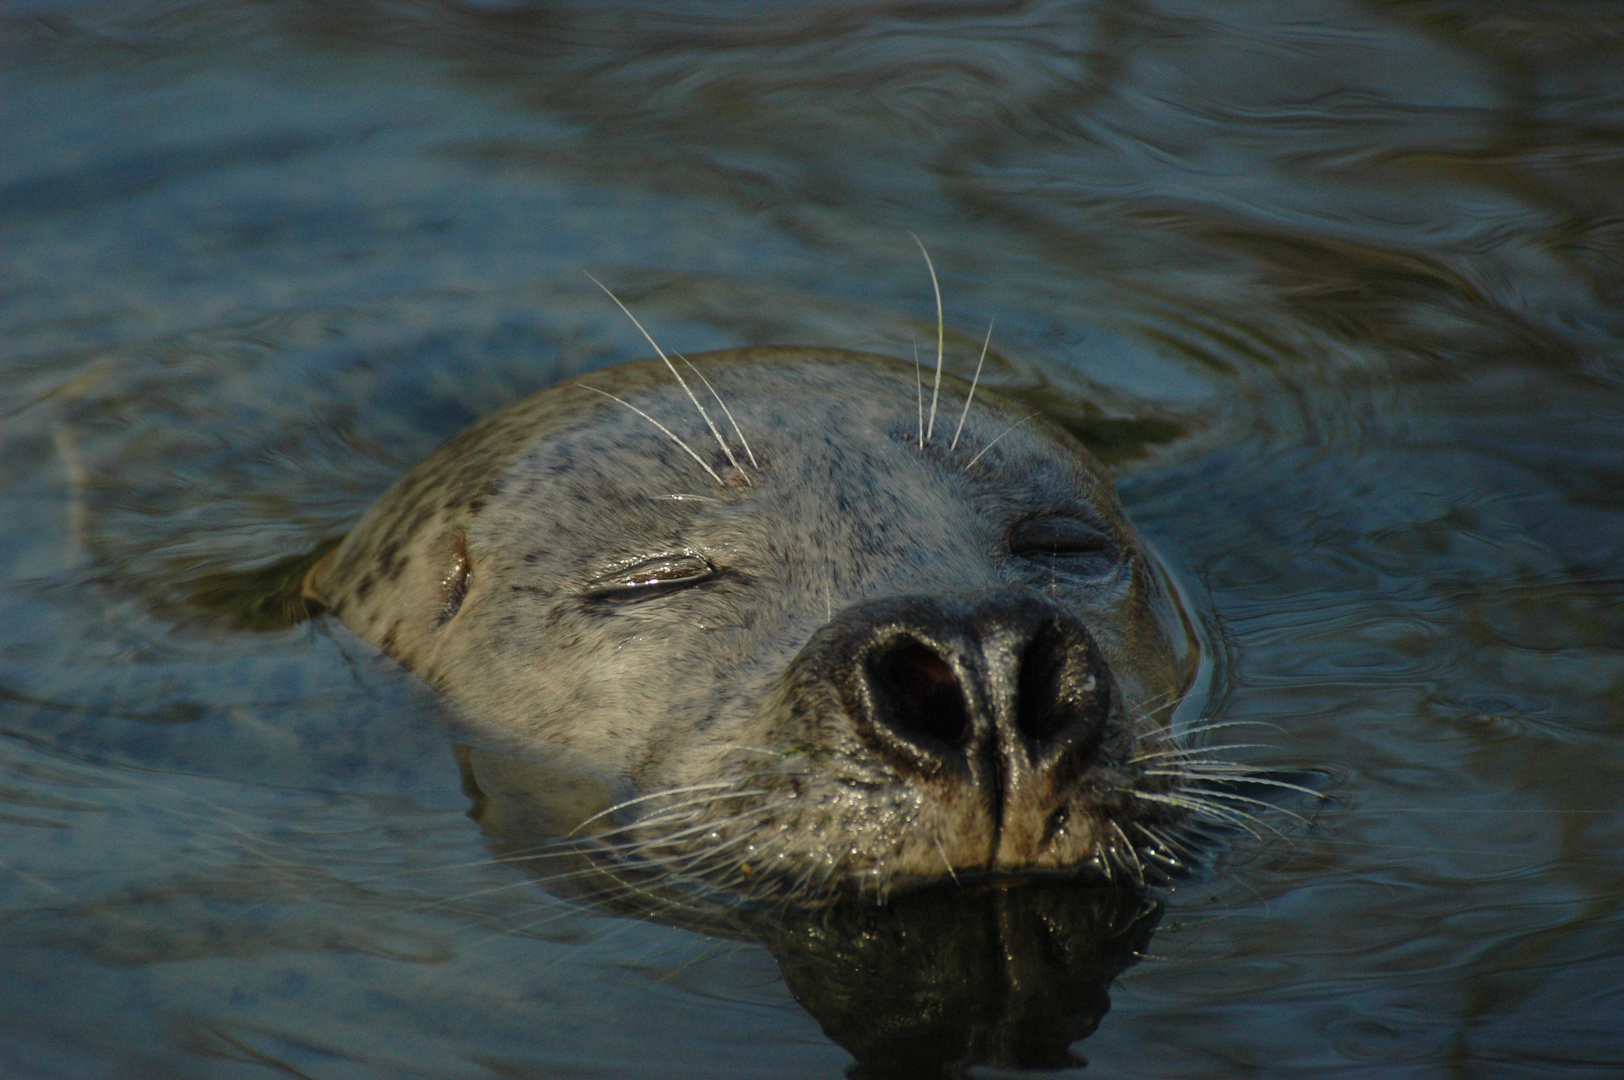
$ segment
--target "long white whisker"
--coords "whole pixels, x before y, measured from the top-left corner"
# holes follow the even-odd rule
[[[1225,763],[1212,763],[1207,767],[1192,766],[1175,770],[1145,770],[1146,775],[1182,776],[1191,779],[1236,779],[1241,783],[1271,787],[1294,792],[1321,800],[1328,800],[1329,796],[1304,786],[1241,772],[1234,772],[1221,767]]]
[[[916,395],[918,407],[918,432],[919,444],[922,449],[925,443],[924,412],[922,392],[922,380],[920,369],[917,345],[916,340],[913,345],[916,373]]]
[[[604,284],[591,274],[582,271],[617,304],[655,350],[692,402],[731,464],[748,483],[748,476],[689,385],[663,350],[622,301]]]
[[[937,320],[937,361],[929,420],[923,441],[928,442],[933,432],[944,360],[944,328],[943,307],[939,282],[927,249],[918,236],[910,232],[925,259],[932,283],[935,297]]]
[[[1284,731],[1279,725],[1259,720],[1235,720],[1218,722],[1209,718],[1202,720],[1198,720],[1190,724],[1183,733],[1186,738],[1195,735],[1204,735],[1213,731],[1236,726],[1248,726],[1265,727],[1275,731]]]
[[[933,841],[946,869],[949,876],[956,886],[962,887],[949,858],[941,841],[940,834],[936,832],[933,836]]]
[[[1038,413],[1034,412],[1007,427],[967,462],[962,471],[967,471],[989,450],[1008,434],[1038,415]]]
[[[1139,764],[1150,761],[1178,758],[1190,759],[1194,758],[1197,762],[1209,759],[1197,755],[1207,755],[1215,753],[1249,749],[1272,749],[1270,744],[1258,743],[1254,744],[1221,744],[1212,746],[1178,747],[1147,752],[1127,759],[1126,764]],[[1222,762],[1218,759],[1210,759],[1215,765],[1220,763],[1244,769],[1256,769],[1257,767],[1231,762]]]
[[[1238,812],[1241,808],[1233,804],[1248,804],[1277,811],[1305,825],[1309,823],[1307,818],[1279,807],[1266,800],[1221,790],[1205,789],[1200,792],[1200,798],[1208,801],[1213,805],[1223,805]],[[1214,800],[1223,800],[1220,802],[1211,802]]]
[[[717,829],[744,819],[748,816],[763,816],[772,811],[793,804],[794,796],[779,801],[752,806],[743,811],[725,818],[702,819],[683,828],[646,837],[634,838],[630,845],[618,845],[630,854],[642,849],[657,848],[694,835]],[[641,822],[625,827],[625,831],[635,831]],[[682,821],[695,821],[693,815],[684,815]],[[701,857],[704,851],[693,853],[693,859]],[[662,823],[653,820],[649,825]]]
[[[694,459],[720,485],[725,483],[718,473],[685,442],[662,424],[647,413],[619,397],[583,383],[577,383],[577,385],[606,397],[628,408],[658,428]]]
[[[1176,857],[1182,853],[1183,857],[1193,862],[1199,860],[1200,856],[1196,849],[1164,833],[1160,830],[1141,823],[1131,823],[1133,828],[1143,834],[1155,844],[1160,844]]]
[[[695,366],[687,357],[678,354],[683,361],[703,382],[723,411],[745,450],[754,468],[759,470],[760,466],[742,430],[727,405],[702,371]]]
[[[666,789],[625,800],[594,814],[578,823],[566,837],[573,836],[586,826],[595,821],[631,806],[659,799],[702,791],[732,787],[732,781],[715,781]]]
[[[1139,791],[1131,791],[1133,797],[1190,811],[1199,817],[1236,826],[1256,839],[1262,840],[1261,834],[1253,828],[1253,824],[1260,825],[1276,835],[1283,835],[1276,829],[1259,820],[1258,815],[1220,804],[1215,804],[1204,798],[1188,795],[1182,796],[1168,795]]]
[[[1134,715],[1135,719],[1142,719],[1151,715],[1167,703],[1182,696],[1183,692],[1181,689],[1171,689],[1160,694],[1155,695],[1139,705]]]
[[[1116,821],[1112,819],[1110,826],[1113,832],[1122,842],[1123,860],[1127,864],[1125,868],[1131,870],[1136,883],[1143,886],[1145,882],[1143,865],[1139,857],[1135,846]],[[1115,845],[1110,846],[1115,850]]]
[[[990,343],[990,339],[995,321],[995,318],[990,321],[973,379],[971,388],[964,404],[953,439],[949,446],[950,451],[955,449],[965,423],[969,409],[979,382],[979,378]]]

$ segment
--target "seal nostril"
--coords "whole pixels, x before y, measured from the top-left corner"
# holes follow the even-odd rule
[[[1077,640],[1051,624],[1043,626],[1025,647],[1020,660],[1015,707],[1016,725],[1022,733],[1039,744],[1051,742],[1070,732],[1075,737],[1100,724],[1109,708],[1109,686],[1102,660],[1087,639]]]
[[[1020,659],[1016,700],[1016,724],[1023,734],[1037,742],[1046,742],[1066,726],[1070,718],[1061,706],[1057,685],[1063,664],[1063,656],[1052,627],[1044,626],[1027,645]]]
[[[906,735],[924,735],[953,747],[961,746],[969,737],[972,727],[962,688],[952,668],[939,653],[916,641],[909,641],[886,651],[872,663],[871,672],[881,714],[891,727]]]

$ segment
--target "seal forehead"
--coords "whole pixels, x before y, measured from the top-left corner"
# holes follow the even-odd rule
[[[920,447],[916,373],[872,358],[765,365],[746,355],[694,358],[714,395],[706,418],[674,379],[625,388],[616,400],[593,403],[588,420],[537,436],[502,472],[497,497],[484,514],[477,534],[504,548],[520,537],[525,557],[569,574],[571,558],[611,558],[654,544],[704,543],[760,551],[775,549],[835,563],[849,578],[853,556],[889,570],[894,579],[909,566],[953,572],[968,556],[980,559],[1011,516],[1035,510],[1114,513],[1105,482],[1075,448],[1058,444],[1054,435],[991,396],[983,394],[954,448],[944,434]],[[941,403],[957,408],[963,398],[950,387]]]
[[[614,563],[699,547],[733,569],[772,579],[776,591],[767,608],[828,607],[884,582],[894,589],[993,580],[989,554],[1014,516],[1046,510],[1093,513],[1126,538],[1104,475],[1069,437],[985,392],[976,397],[955,447],[945,432],[968,387],[947,378],[939,405],[940,433],[920,447],[923,404],[916,371],[878,357],[819,350],[757,349],[694,357],[687,389],[657,360],[586,375],[580,384],[540,392],[482,420],[440,447],[386,493],[333,555],[310,574],[310,593],[433,684],[446,688],[475,648],[511,653],[537,647],[535,620],[553,617],[539,605]],[[446,592],[462,553],[472,559],[457,587],[469,610],[444,630]],[[808,590],[822,591],[821,605],[808,602]]]

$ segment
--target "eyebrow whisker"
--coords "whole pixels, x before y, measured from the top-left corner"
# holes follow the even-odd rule
[[[701,370],[696,366],[685,356],[678,354],[688,368],[701,379],[725,414],[735,433],[739,438],[743,447],[753,466],[759,471],[760,467],[751,447],[725,401]]]
[[[944,353],[944,327],[943,308],[940,287],[933,263],[925,246],[917,235],[910,232],[925,259],[932,283],[935,298],[937,321],[937,360],[929,420],[922,443],[927,442],[933,433],[943,367]]]
[[[1011,432],[1040,414],[1034,412],[1007,427],[997,436],[988,443],[973,457],[967,462],[962,471],[966,471],[972,466],[989,450],[998,442]]]
[[[576,385],[610,399],[626,407],[652,424],[671,439],[705,469],[719,485],[724,484],[723,478],[685,442],[666,427],[647,413],[619,397],[583,383],[577,383]]]
[[[918,431],[919,445],[922,449],[925,444],[924,413],[922,391],[922,378],[920,373],[917,340],[913,344],[916,373],[916,394],[918,406]]]
[[[972,382],[971,388],[967,397],[952,441],[948,450],[955,449],[965,423],[969,409],[979,382],[979,378],[988,349],[996,317],[990,319],[987,332]]]
[[[649,332],[630,310],[604,283],[588,272],[582,272],[603,290],[633,323],[661,358],[696,408],[728,460],[748,484],[748,475],[741,465],[685,379]]]

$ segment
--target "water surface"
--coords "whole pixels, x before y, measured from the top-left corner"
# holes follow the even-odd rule
[[[0,6],[0,1074],[33,1077],[840,1076],[863,1034],[815,1019],[804,988],[764,944],[569,905],[490,857],[433,701],[329,622],[252,632],[211,616],[189,599],[213,576],[261,568],[337,535],[399,471],[470,419],[527,391],[646,351],[581,270],[610,282],[664,343],[685,351],[766,342],[862,348],[906,357],[930,336],[931,292],[908,231],[927,241],[944,280],[953,367],[964,370],[994,316],[993,383],[1039,398],[1112,461],[1130,515],[1202,601],[1219,642],[1213,716],[1268,724],[1249,760],[1320,774],[1328,801],[1234,846],[1215,875],[1174,890],[1142,960],[1117,979],[1099,1029],[1073,1047],[1087,1076],[1609,1076],[1624,1059],[1624,84],[1624,18],[1615,5],[1430,2],[842,4],[35,2]]]

